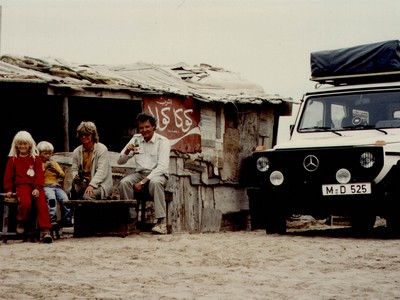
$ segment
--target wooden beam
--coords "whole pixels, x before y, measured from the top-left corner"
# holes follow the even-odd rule
[[[69,115],[68,98],[66,95],[63,99],[63,113],[62,111],[63,119],[63,124],[64,144],[64,152],[69,152]]]

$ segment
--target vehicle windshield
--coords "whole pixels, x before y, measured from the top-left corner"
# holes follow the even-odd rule
[[[306,100],[305,107],[302,113],[300,121],[299,132],[333,131],[344,130],[354,130],[389,128],[395,128],[400,127],[400,91],[392,92],[383,92],[344,94],[332,96],[320,96],[310,97]]]

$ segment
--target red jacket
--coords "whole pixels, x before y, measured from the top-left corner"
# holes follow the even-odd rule
[[[22,157],[18,156],[16,157],[9,157],[6,167],[4,178],[4,190],[7,192],[15,192],[16,186],[23,184],[28,184],[39,190],[44,187],[44,173],[42,167],[42,163],[39,155],[34,158],[30,156]],[[31,169],[34,173],[31,171],[27,171]]]

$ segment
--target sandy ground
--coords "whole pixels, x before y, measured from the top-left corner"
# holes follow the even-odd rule
[[[354,236],[349,228],[318,225],[311,228],[293,228],[285,235],[266,235],[265,230],[197,234],[177,233],[162,236],[149,233],[132,234],[126,237],[99,237],[77,238],[67,235],[51,244],[45,244],[15,241],[0,244],[0,299],[7,299],[375,299],[400,299],[400,239],[388,238],[379,226],[371,236],[361,237]]]

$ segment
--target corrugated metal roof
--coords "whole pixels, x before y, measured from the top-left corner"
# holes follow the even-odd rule
[[[78,64],[67,62],[61,59],[54,58],[38,59],[38,58],[3,55],[0,59],[0,81],[30,81],[47,83],[55,86],[59,85],[82,89],[95,87],[115,90],[122,89],[131,89],[135,91],[169,93],[186,96],[190,96],[202,101],[249,103],[259,104],[266,102],[277,104],[284,102],[293,102],[292,98],[284,98],[278,95],[266,94],[260,85],[254,84],[242,79],[239,74],[205,64],[197,66],[190,66],[184,63],[180,63],[173,65],[157,65],[140,62],[132,64],[118,65]]]

